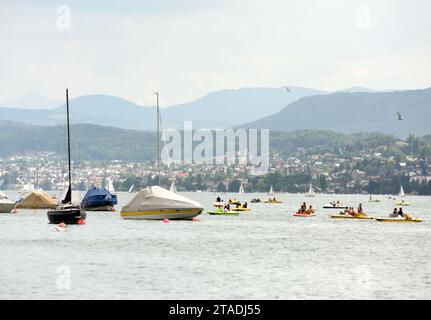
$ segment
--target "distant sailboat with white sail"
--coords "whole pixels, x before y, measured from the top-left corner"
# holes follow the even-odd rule
[[[313,189],[312,184],[309,185],[309,190],[307,194],[305,195],[308,197],[315,197],[315,193]]]
[[[273,185],[271,185],[269,193],[269,195],[274,195],[275,194],[274,190]]]
[[[401,184],[399,195],[399,197],[405,197],[405,195],[404,190],[402,185]]]
[[[129,188],[128,193],[132,193],[134,190],[134,184],[131,184],[133,185]]]
[[[173,179],[170,187],[170,191],[176,193],[177,193],[177,189],[175,183],[175,179]]]
[[[239,190],[239,194],[244,194],[245,193],[242,182],[241,183]]]

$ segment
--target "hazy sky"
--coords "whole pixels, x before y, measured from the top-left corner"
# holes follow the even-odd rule
[[[312,87],[318,89],[334,90],[356,85],[379,89],[425,88],[431,86],[431,1],[425,0],[212,0],[83,1],[53,1],[49,0],[29,1],[0,0],[0,97],[12,98],[20,96],[31,90],[36,90],[53,99],[62,98],[65,85],[70,86],[73,96],[97,93],[118,95],[136,102],[150,101],[151,93],[156,90],[160,91],[164,105],[170,105],[192,100],[214,90],[252,86],[279,87],[284,85]],[[70,25],[66,8],[59,5],[67,5],[70,10]]]

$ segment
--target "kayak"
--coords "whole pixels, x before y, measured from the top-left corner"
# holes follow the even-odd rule
[[[251,211],[251,208],[243,208],[239,207],[241,208],[234,208],[230,210],[232,211],[236,211],[240,212]]]
[[[329,216],[334,219],[349,219],[366,220],[371,220],[375,219],[373,217],[365,216],[357,216],[345,215],[336,214]]]
[[[396,205],[399,206],[409,206],[411,205],[407,202],[401,202],[403,201],[399,202],[396,202]]]
[[[348,207],[344,206],[332,206],[326,205],[322,207],[324,208],[322,209],[348,209]]]
[[[423,222],[423,220],[418,218],[414,218],[414,217],[410,219],[400,218],[384,218],[380,217],[382,218],[375,218],[376,221],[383,222]]]
[[[210,215],[214,215],[229,216],[237,216],[241,213],[240,212],[230,211],[224,212],[226,211],[208,211],[206,212]]]
[[[379,203],[382,201],[378,200],[369,200],[370,203]]]
[[[314,214],[303,214],[297,213],[292,216],[297,217],[313,217],[316,215]]]
[[[259,203],[263,202],[259,199],[255,199],[251,200],[251,203]]]
[[[266,201],[263,203],[270,204],[280,204],[283,202],[279,201]]]

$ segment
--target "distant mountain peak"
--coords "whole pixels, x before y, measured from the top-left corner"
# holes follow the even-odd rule
[[[335,93],[343,92],[352,93],[374,93],[378,91],[364,87],[357,86],[353,86],[348,88],[335,91]]]
[[[47,98],[43,94],[36,90],[32,90],[28,92],[28,93],[21,97],[16,99],[0,99],[0,105],[5,107],[9,107],[27,109],[45,109],[57,107],[60,102]]]

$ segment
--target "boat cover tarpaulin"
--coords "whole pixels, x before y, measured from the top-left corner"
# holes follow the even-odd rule
[[[142,190],[133,198],[122,208],[122,212],[141,212],[158,210],[169,209],[203,209],[202,205],[195,201],[175,193],[167,190],[158,186],[152,186]]]
[[[96,188],[94,187],[87,191],[87,192],[83,199],[83,201],[85,201],[92,198],[105,199],[111,199],[111,194],[107,189],[103,188]]]
[[[25,199],[24,199],[18,203],[16,207],[20,209],[53,209],[57,207],[57,206],[58,201],[54,197],[47,193],[43,191],[39,190],[31,192]]]

